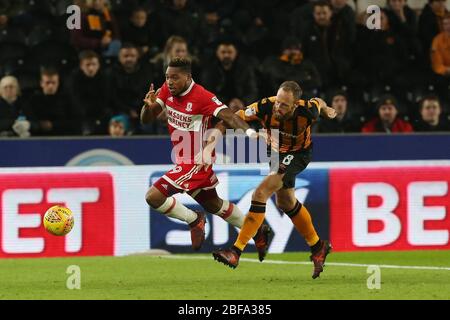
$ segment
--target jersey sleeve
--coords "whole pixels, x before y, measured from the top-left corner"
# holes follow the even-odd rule
[[[311,112],[312,118],[313,121],[317,121],[320,115],[320,105],[318,101],[316,99],[312,98],[307,103],[307,107],[310,112]]]
[[[203,115],[218,117],[216,116],[224,109],[228,108],[228,106],[224,104],[212,93],[206,90],[202,93]]]
[[[165,109],[165,103],[169,96],[169,91],[166,83],[164,82],[163,86],[160,89],[160,91],[157,97],[157,98],[156,102],[163,108],[161,109]]]
[[[274,96],[270,98],[264,98],[250,105],[244,110],[239,110],[239,111],[235,113],[244,120],[244,121],[249,122],[257,120],[263,120],[265,115],[267,114],[270,108],[271,102],[272,104],[274,100]]]
[[[317,121],[319,117],[320,113],[320,106],[319,102],[315,99],[314,98],[307,101],[305,100],[299,100],[298,105],[299,105],[298,110],[298,115],[307,118],[310,123],[313,123]]]

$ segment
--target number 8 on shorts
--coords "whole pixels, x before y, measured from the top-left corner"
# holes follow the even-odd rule
[[[290,155],[285,156],[282,162],[284,165],[289,166],[294,158],[294,156],[290,154]]]

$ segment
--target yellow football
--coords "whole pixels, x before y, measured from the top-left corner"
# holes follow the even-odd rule
[[[52,207],[47,210],[44,216],[43,221],[44,226],[47,231],[53,235],[58,236],[63,236],[67,234],[72,230],[74,223],[74,218],[71,210],[65,207],[56,205]]]

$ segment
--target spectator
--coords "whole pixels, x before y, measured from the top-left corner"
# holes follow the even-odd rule
[[[302,84],[302,88],[306,96],[316,96],[321,84],[320,76],[314,64],[307,60],[305,62],[303,55],[300,42],[297,38],[290,37],[285,39],[282,46],[283,50],[280,56],[272,57],[268,57],[263,64],[261,68],[261,72],[267,86],[267,91],[270,95],[276,92],[281,83],[287,79],[295,81]]]
[[[386,11],[390,21],[393,29],[398,32],[405,32],[409,34],[414,34],[417,29],[417,17],[415,12],[407,4],[407,0],[387,0]]]
[[[296,9],[291,12],[290,18],[290,22],[291,34],[301,39],[302,39],[308,25],[314,23],[314,3],[318,0],[306,0],[302,5],[298,5]]]
[[[417,17],[415,11],[407,5],[407,0],[387,0],[386,13],[390,22],[391,27],[393,32],[403,37],[407,45],[412,58],[413,59],[417,59],[422,57],[423,53],[419,39],[417,36]]]
[[[15,136],[13,135],[25,136],[29,135],[29,121],[28,124],[22,123],[26,126],[14,126],[18,117],[22,115],[22,100],[20,96],[20,87],[17,79],[12,76],[6,76],[0,80],[0,136]]]
[[[448,12],[446,8],[446,0],[428,0],[428,4],[426,4],[420,16],[419,21],[419,36],[422,42],[423,49],[426,53],[430,49],[433,39],[440,31],[441,18],[443,18],[446,14]]]
[[[335,109],[337,114],[336,118],[330,119],[321,118],[318,124],[318,132],[323,133],[345,133],[360,132],[360,126],[358,122],[353,118],[348,109],[348,101],[346,93],[342,91],[335,91],[330,97],[331,107]]]
[[[8,21],[9,19],[7,15],[3,13],[0,12],[0,30],[6,29],[8,25]]]
[[[72,30],[72,44],[79,50],[93,50],[103,54],[104,56],[111,57],[116,56],[120,47],[119,35],[119,31],[114,17],[106,5],[105,0],[91,0],[87,2],[87,6],[82,15],[82,22],[81,29]]]
[[[196,57],[191,55],[188,48],[188,44],[186,40],[182,37],[174,35],[168,38],[164,47],[164,51],[155,56],[151,61],[154,66],[156,83],[161,86],[164,81],[166,71],[169,61],[175,57],[188,57],[192,62],[192,73],[194,80],[198,77],[200,73],[199,61]]]
[[[445,18],[442,21],[442,27],[443,31],[436,36],[433,41],[431,52],[431,56],[432,68],[436,76],[436,84],[440,94],[444,97],[450,98],[449,96],[450,84],[450,14],[447,14]]]
[[[159,12],[164,5],[163,2],[166,2],[166,0],[162,1],[146,0],[125,0],[127,1],[119,0],[110,0],[111,8],[117,21],[119,21],[120,25],[125,25],[129,20],[132,14],[135,9],[144,9],[148,16],[147,20],[153,25],[155,22],[155,26],[157,26],[155,16],[154,18],[154,13]],[[121,34],[123,37],[124,33],[121,28]],[[124,40],[123,42],[128,42]]]
[[[201,6],[202,10],[201,23],[201,33],[197,36],[202,38],[202,46],[197,54],[201,57],[209,57],[214,55],[215,44],[225,35],[231,37],[244,41],[245,35],[247,32],[247,25],[241,21],[247,17],[242,17],[242,12],[238,12],[238,6],[240,1],[232,0],[225,1],[221,0],[197,0],[196,3]],[[255,49],[254,51],[255,55],[257,53]]]
[[[378,116],[367,123],[363,126],[362,131],[364,133],[374,133],[378,132],[391,133],[405,133],[412,132],[413,129],[410,123],[406,121],[399,118],[398,115],[397,103],[394,97],[389,96],[385,96],[380,99],[378,105]]]
[[[40,83],[41,87],[41,91],[34,94],[29,101],[27,110],[25,114],[31,121],[31,131],[32,135],[60,136],[76,134],[80,133],[79,123],[72,108],[69,97],[60,90],[60,80],[59,73],[53,69],[43,69],[41,72],[41,78]]]
[[[337,28],[344,30],[343,32],[348,36],[350,43],[353,43],[356,39],[356,19],[354,10],[348,5],[348,0],[332,0],[330,1],[333,11],[333,23],[339,27]]]
[[[290,26],[287,22],[295,9],[307,0],[247,0],[245,1],[238,1],[238,7],[236,12],[232,15],[233,25],[232,25],[235,36],[240,41],[249,49],[248,54],[262,61],[269,55],[278,55],[283,39],[280,35],[286,35],[290,34]],[[229,35],[230,31],[225,34]]]
[[[129,129],[130,129],[129,120],[128,116],[124,115],[119,115],[112,117],[109,122],[109,135],[112,137],[122,137],[128,135]]]
[[[258,16],[255,12],[250,12],[242,10],[234,15],[232,24],[226,29],[222,27],[219,29],[224,31],[228,34],[231,34],[245,45],[246,51],[249,54],[257,61],[262,61],[269,55],[276,54],[279,52],[273,52],[278,46],[278,41],[275,47],[269,49],[270,45],[269,30],[270,26],[265,23],[262,17]]]
[[[222,41],[218,46],[216,52],[216,59],[206,66],[202,75],[202,84],[209,90],[216,93],[218,97],[226,104],[235,103],[243,107],[247,104],[254,102],[258,96],[258,92],[255,73],[253,68],[248,65],[244,58],[238,55],[238,51],[236,47],[233,43],[226,41]]]
[[[172,35],[178,35],[186,39],[190,46],[196,48],[200,43],[202,39],[197,38],[201,31],[201,14],[193,8],[191,4],[192,1],[184,0],[171,0],[165,10],[162,10],[160,14],[161,24],[162,29],[161,31],[164,35],[165,40]]]
[[[319,1],[314,3],[313,12],[314,21],[308,24],[305,28],[301,41],[306,59],[310,59],[315,65],[319,72],[324,86],[328,87],[332,84],[344,84],[350,71],[351,51],[351,35],[347,34],[342,24],[334,24],[332,19],[333,15],[332,7],[327,1]]]
[[[108,77],[110,81],[111,106],[115,114],[125,114],[129,116],[131,124],[136,129],[139,125],[139,115],[142,104],[142,99],[148,91],[149,86],[154,80],[152,76],[153,72],[148,64],[139,62],[139,52],[136,46],[125,43],[120,50],[118,62],[109,72]]]
[[[107,86],[107,78],[101,70],[100,59],[96,52],[88,50],[80,53],[79,58],[79,68],[74,71],[70,78],[69,90],[73,106],[75,111],[81,119],[81,127],[83,135],[100,134],[106,132],[107,120],[110,113]]]
[[[431,52],[432,56],[432,67],[434,72],[442,76],[450,76],[450,50],[449,52],[450,44],[450,13],[442,21],[442,32],[435,37],[434,38]]]
[[[445,131],[450,131],[450,124],[448,120],[444,118],[441,118],[441,107],[439,99],[435,96],[431,96],[423,99],[420,106],[420,112],[421,118],[414,123],[414,127],[415,131],[422,132]]]
[[[366,30],[360,29],[361,33],[358,35],[359,41],[359,46],[357,49],[358,64],[360,71],[364,73],[369,80],[372,86],[381,86],[388,85],[396,87],[399,91],[404,90],[407,85],[410,85],[411,77],[404,76],[408,70],[408,49],[404,39],[393,31],[390,24],[390,20],[384,10],[381,13],[381,30]]]
[[[146,10],[142,7],[138,7],[133,10],[129,18],[126,23],[122,28],[122,41],[132,43],[138,47],[140,55],[143,57],[150,54],[156,51],[161,42],[159,38],[161,38],[160,33],[157,29],[157,25],[153,18],[150,22],[149,16]]]
[[[0,3],[0,29],[9,25],[14,25],[18,27],[26,27],[28,28],[31,24],[31,19],[30,15],[27,11],[27,1],[23,0],[2,0]]]
[[[196,3],[201,6],[205,14],[205,19],[212,21],[219,22],[232,16],[236,10],[237,5],[239,0],[229,0],[225,1],[221,0],[197,0]]]
[[[348,36],[351,42],[354,42],[356,37],[356,20],[355,13],[351,6],[348,5],[348,0],[331,0],[329,2],[331,6],[333,14],[333,24],[340,26]],[[292,34],[302,38],[308,25],[314,22],[314,7],[317,0],[307,0],[308,3],[299,6],[292,12],[290,21],[292,32]]]

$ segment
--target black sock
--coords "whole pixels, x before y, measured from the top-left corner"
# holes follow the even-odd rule
[[[234,246],[233,245],[232,250],[233,250],[240,256],[242,252],[240,249]]]
[[[319,238],[319,241],[317,243],[310,247],[312,255],[313,254],[314,254],[320,250],[322,245],[322,242]]]

